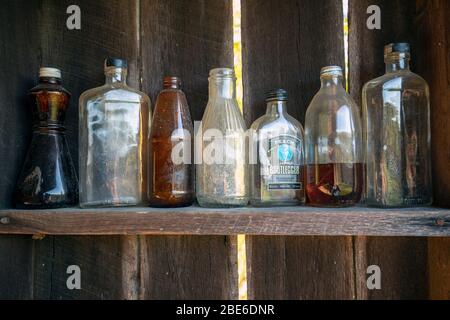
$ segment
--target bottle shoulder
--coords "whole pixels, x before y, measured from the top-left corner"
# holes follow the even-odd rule
[[[306,119],[313,117],[313,116],[318,118],[319,114],[336,112],[343,108],[350,109],[350,113],[359,113],[359,108],[357,104],[353,98],[343,89],[336,92],[328,92],[325,90],[321,90],[315,95],[310,104],[307,110],[306,115]]]
[[[231,130],[248,130],[243,116],[239,108],[237,101],[230,99],[210,99],[207,106],[203,117],[202,122],[203,129],[216,129],[221,131],[230,129]]]
[[[393,86],[398,87],[400,83],[403,88],[408,87],[421,88],[428,89],[428,85],[425,79],[419,75],[415,73],[408,70],[403,71],[388,73],[380,77],[374,79],[366,83],[363,88],[363,92],[367,92],[371,90],[382,90],[387,87]]]
[[[103,86],[91,89],[84,92],[80,97],[80,104],[86,104],[92,101],[103,100],[110,101],[137,102],[141,103],[144,102],[150,105],[150,98],[144,93],[127,86],[119,86],[103,85]]]
[[[39,92],[45,91],[54,92],[58,92],[63,93],[69,96],[70,98],[71,94],[71,93],[61,85],[60,84],[56,84],[46,83],[44,84],[40,83],[33,88],[29,90],[30,95],[31,94],[35,94]]]
[[[283,117],[273,118],[267,115],[257,120],[252,128],[253,129],[261,133],[278,133],[276,132],[288,134],[298,135],[302,136],[304,133],[303,126],[294,118],[292,116],[286,115]]]

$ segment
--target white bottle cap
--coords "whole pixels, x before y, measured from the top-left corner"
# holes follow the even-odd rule
[[[39,72],[39,77],[42,78],[46,77],[49,78],[56,78],[61,79],[61,72],[60,70],[56,68],[42,67]]]

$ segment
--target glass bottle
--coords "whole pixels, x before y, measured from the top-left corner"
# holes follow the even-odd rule
[[[432,198],[430,112],[429,88],[424,79],[410,71],[410,46],[407,42],[387,45],[385,49],[386,74],[381,77],[367,83],[363,89],[363,104],[364,136],[366,151],[366,198],[368,206],[381,207],[407,207],[432,205]]]
[[[31,144],[21,173],[18,181],[15,193],[15,203],[17,208],[26,209],[52,209],[72,206],[78,204],[78,183],[72,159],[69,150],[65,134],[65,118],[71,94],[61,86],[61,71],[54,68],[41,68],[38,85],[30,91],[28,95],[32,112],[34,125]]]
[[[193,125],[186,97],[184,93],[180,90],[181,82],[179,78],[175,77],[166,77],[164,80],[164,89],[159,95],[155,107],[151,133],[150,137],[151,149],[151,156],[150,163],[153,174],[150,183],[150,204],[155,207],[182,207],[192,205],[194,198],[194,183],[192,157]]]
[[[246,125],[236,99],[235,86],[236,79],[233,69],[221,68],[211,70],[209,81],[209,101],[202,121],[202,125],[199,131],[200,136],[197,140],[200,144],[196,146],[197,180],[197,199],[201,207],[217,207],[221,208],[246,206],[249,200],[246,134]]]
[[[306,151],[307,171],[307,194],[310,205],[324,207],[345,207],[357,204],[360,200],[363,192],[364,172],[362,144],[362,129],[359,108],[343,87],[343,73],[340,67],[331,66],[323,68],[321,72],[321,89],[313,99],[307,111],[305,134],[307,153]]]
[[[280,89],[267,94],[266,100],[267,104],[267,114],[255,121],[251,128],[252,140],[250,146],[250,176],[251,204],[256,207],[267,206],[291,206],[305,204],[305,195],[304,174],[305,170],[304,149],[304,131],[302,125],[287,113],[287,94],[285,90]]]
[[[127,86],[126,80],[127,74],[127,61],[120,59],[106,59],[105,64],[106,85],[90,90],[82,94],[80,101],[79,143],[80,147],[79,155],[80,177],[80,203],[82,207],[138,206],[147,203],[147,171],[149,119],[150,115],[150,100],[148,96]]]

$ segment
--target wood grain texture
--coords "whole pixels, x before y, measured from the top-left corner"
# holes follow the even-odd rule
[[[432,142],[433,154],[434,186],[435,204],[450,208],[450,199],[449,195],[450,189],[450,168],[449,164],[450,154],[450,129],[448,122],[450,115],[450,23],[448,16],[450,9],[450,1],[442,0],[417,0],[417,12],[416,27],[418,31],[418,43],[420,43],[420,53],[418,61],[418,69],[430,85],[431,98]],[[446,239],[429,239],[428,244],[429,269],[430,281],[430,299],[450,300],[450,241]]]
[[[308,105],[320,87],[320,71],[322,67],[329,65],[344,65],[343,16],[342,1],[316,0],[288,0],[284,1],[266,0],[242,0],[242,30],[243,62],[244,100],[244,112],[248,125],[261,116],[266,112],[265,93],[269,91],[280,87],[288,90],[289,97],[288,112],[303,123]]]
[[[413,69],[416,55],[416,34],[414,25],[415,7],[413,1],[403,0],[349,0],[349,86],[350,92],[354,99],[361,105],[361,96],[362,88],[365,83],[382,75],[385,73],[384,53],[384,46],[390,43],[397,42],[408,42],[412,44],[413,58]],[[381,30],[369,30],[367,27],[367,20],[370,16],[367,12],[368,7],[375,4],[381,8]]]
[[[450,207],[450,168],[449,164],[450,156],[450,127],[447,122],[450,116],[450,23],[448,17],[450,10],[450,2],[443,0],[430,0],[428,1],[417,1],[417,29],[419,34],[420,54],[418,61],[418,68],[421,75],[426,79],[430,86],[431,98],[431,116],[433,172],[435,204],[444,207]]]
[[[194,120],[201,120],[208,101],[208,83],[209,71],[214,68],[223,67],[233,68],[233,30],[232,1],[214,0],[209,1],[197,0],[169,0],[163,1],[141,0],[141,47],[142,71],[142,90],[149,93],[154,102],[158,94],[162,89],[163,76],[179,76],[182,80],[182,89],[186,94]]]
[[[211,209],[192,207],[179,209],[160,209],[144,208],[87,210],[73,209],[42,211],[30,211],[6,210],[0,211],[0,219],[4,218],[5,224],[0,223],[0,234],[77,235],[237,235],[241,234],[252,235],[321,236],[384,236],[439,237],[450,236],[450,210],[436,209],[418,209],[384,210],[361,208],[333,209],[321,209],[305,207],[279,208]]]
[[[355,249],[357,282],[357,298],[363,300],[420,300],[428,298],[428,275],[427,252],[427,242],[420,238],[378,238],[358,237],[355,241]],[[381,290],[369,290],[367,286],[367,280],[370,275],[367,274],[367,268],[374,265],[380,267],[381,271]]]
[[[15,59],[15,64],[19,65],[19,74],[15,69],[8,75],[13,78],[8,83],[15,83],[17,87],[6,89],[20,95],[25,95],[27,90],[35,85],[36,74],[40,66],[54,66],[62,69],[64,86],[73,94],[67,117],[67,135],[73,159],[77,164],[78,152],[78,96],[87,89],[104,84],[103,61],[109,56],[120,56],[130,60],[130,84],[135,87],[139,84],[138,63],[138,45],[136,33],[137,9],[135,0],[97,1],[78,1],[82,16],[82,30],[69,31],[66,27],[66,8],[74,2],[51,0],[32,0],[25,3],[19,2],[14,10],[1,10],[10,16],[2,20],[5,32],[9,32],[10,41],[7,41],[10,51],[7,59]],[[123,299],[129,297],[129,291],[123,288],[123,282],[132,285],[127,273],[121,274],[124,268],[137,275],[137,261],[134,268],[126,267],[130,255],[136,257],[137,237],[133,249],[128,249],[129,238],[113,237],[106,241],[96,241],[96,238],[76,238],[72,237],[58,238],[50,237],[41,242],[34,242],[32,253],[33,261],[26,269],[32,280],[31,288],[32,298],[54,299],[95,298]],[[13,129],[7,133],[14,135],[3,138],[9,140],[14,146],[2,145],[2,150],[12,150],[13,157],[18,157],[17,162],[23,161],[23,151],[28,143],[25,138],[31,133],[31,126],[28,122],[26,128],[23,124],[26,112],[17,117],[13,111]],[[82,291],[69,291],[65,285],[66,269],[71,261],[82,264],[86,271],[85,278],[88,282]],[[27,262],[30,244],[26,243],[22,249],[17,248],[15,255],[25,255],[19,260]],[[20,99],[15,99],[10,107],[20,110],[24,107]],[[11,18],[21,29],[8,31]],[[0,168],[7,174],[15,175],[14,169]],[[10,279],[20,288],[22,278]],[[1,190],[11,190],[12,181]],[[2,204],[9,206],[10,202],[2,199]],[[108,278],[118,279],[117,283],[108,281]],[[15,6],[12,1],[7,1],[8,6]],[[16,161],[9,159],[9,165]],[[15,135],[15,129],[21,132]]]
[[[450,238],[439,238],[435,239],[433,238],[428,240],[428,258],[429,280],[429,298],[435,300],[450,300]]]
[[[337,238],[329,237],[251,237],[248,242],[248,261],[249,299],[290,300],[330,300],[343,299],[350,300],[355,298],[352,247],[352,237]]]
[[[34,86],[39,63],[39,42],[36,36],[35,31],[38,25],[38,20],[34,12],[39,10],[39,3],[23,0],[3,2],[0,12],[0,60],[2,64],[0,75],[0,130],[0,208],[9,208],[12,204],[12,196],[19,173],[22,168],[23,162],[30,139],[31,119],[26,98],[27,91]],[[32,285],[33,275],[32,263],[33,259],[33,242],[30,236],[1,236],[0,241],[0,299],[32,299],[33,289]],[[28,7],[30,11],[23,11],[24,7]]]
[[[173,237],[148,237],[141,248],[142,252],[141,271],[142,271],[141,294],[142,299],[158,299],[219,300],[238,299],[237,248],[237,237],[206,236],[196,237],[185,236]]]
[[[415,57],[421,54],[418,49],[414,23],[415,15],[415,3],[405,0],[378,0],[374,1],[364,0],[349,0],[349,78],[350,92],[357,102],[361,103],[361,90],[365,83],[384,74],[385,69],[383,49],[386,44],[394,42],[411,42],[413,54],[412,64],[413,70],[415,66]],[[357,275],[357,290],[359,299],[419,299],[426,298],[428,281],[426,271],[427,239],[355,238],[355,256]],[[368,291],[366,285],[366,273],[367,265],[377,264],[382,268],[383,280],[383,288],[379,291]],[[371,5],[377,5],[381,8],[382,21],[381,30],[368,30],[367,25],[367,8]]]
[[[199,0],[141,0],[140,5],[140,17],[141,89],[148,92],[154,102],[162,86],[163,76],[177,76],[181,78],[194,120],[201,120],[208,100],[208,76],[211,69],[219,67],[233,67],[233,32],[232,1],[214,0],[205,1]],[[141,237],[141,299],[238,299],[238,289],[236,237]],[[172,225],[184,226],[182,221],[176,221]]]
[[[286,1],[244,0],[242,4],[242,27],[244,87],[244,114],[249,125],[266,112],[266,106],[264,93],[278,87],[288,89],[290,98],[288,108],[289,113],[304,123],[305,114],[310,101],[320,88],[320,69],[328,65],[339,65],[344,66],[343,11],[342,1],[313,0],[303,1],[290,0]],[[250,249],[248,256],[250,290],[249,294],[252,299],[288,298],[295,299],[320,299],[335,298],[352,299],[354,295],[354,278],[352,237],[332,238],[271,238],[247,237],[247,245]],[[275,218],[271,225],[276,232],[279,219]],[[289,228],[297,224],[291,220]],[[329,231],[330,223],[324,228]]]

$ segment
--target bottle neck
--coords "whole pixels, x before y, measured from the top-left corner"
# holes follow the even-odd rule
[[[410,70],[410,59],[406,57],[402,58],[391,58],[387,57],[385,61],[386,65],[386,72],[389,73],[397,72],[399,71]]]
[[[121,84],[126,85],[127,69],[119,68],[107,68],[105,71],[106,80],[106,84],[115,84],[113,85]]]
[[[269,101],[267,104],[267,113],[265,114],[276,117],[285,116],[287,113],[287,102],[285,101]]]
[[[210,97],[215,98],[231,99],[235,99],[236,97],[234,80],[231,78],[211,78],[210,80],[209,89],[209,93]]]
[[[165,78],[164,79],[163,86],[164,90],[180,90],[181,88],[181,81],[179,78],[175,77],[167,77]]]
[[[331,75],[323,75],[321,78],[321,87],[324,88],[332,87],[343,88],[343,79],[341,76]]]

